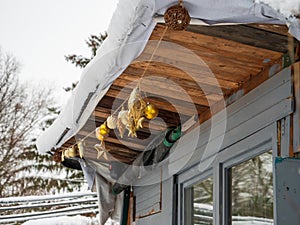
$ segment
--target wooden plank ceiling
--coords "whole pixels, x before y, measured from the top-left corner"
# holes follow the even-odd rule
[[[127,68],[119,78],[115,80],[109,90],[97,106],[93,114],[79,133],[74,137],[65,143],[63,147],[68,147],[94,130],[104,122],[127,98],[143,74],[141,82],[141,88],[148,101],[156,106],[159,110],[158,118],[143,123],[144,127],[137,132],[138,138],[125,137],[121,139],[117,129],[110,132],[109,136],[105,140],[106,147],[111,155],[109,160],[118,160],[130,164],[153,138],[168,127],[183,123],[196,113],[201,123],[211,117],[212,106],[218,111],[222,108],[224,98],[228,106],[232,101],[232,96],[240,90],[245,94],[267,79],[274,68],[281,69],[283,53],[287,52],[288,39],[286,27],[266,25],[262,28],[258,25],[246,26],[229,26],[215,27],[189,26],[187,31],[175,31],[167,30],[162,38],[165,26],[158,24],[151,35],[150,40],[141,56]],[[98,155],[93,146],[99,142],[93,135],[85,139],[87,148],[85,156],[94,158]],[[157,46],[151,62],[148,61]],[[158,46],[158,41],[162,39]]]

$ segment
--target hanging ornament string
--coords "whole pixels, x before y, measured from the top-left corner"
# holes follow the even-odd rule
[[[162,34],[153,51],[151,55],[149,60],[148,61],[144,70],[137,84],[138,89],[140,89],[142,79],[146,73],[150,65],[153,60],[153,58],[155,55],[163,39],[168,28],[168,26],[166,26]],[[117,114],[120,110],[120,109],[124,108],[124,104],[129,100],[130,96],[129,94],[124,101],[112,114],[113,116]],[[147,96],[145,92],[144,92],[143,92],[146,98]]]
[[[141,91],[141,83],[147,71],[150,66],[157,51],[168,29],[176,31],[185,30],[189,24],[191,19],[188,12],[185,8],[183,4],[183,0],[178,0],[178,4],[173,6],[166,10],[164,17],[166,25],[149,59],[146,64],[145,68],[138,81],[136,86],[131,93],[113,113],[106,119],[102,125],[89,133],[81,139],[72,145],[67,148],[62,146],[58,151],[62,151],[70,149],[74,149],[77,144],[79,151],[80,156],[80,151],[83,147],[83,142],[89,137],[96,134],[97,139],[99,139],[101,143],[101,148],[100,150],[95,147],[98,152],[98,157],[100,152],[105,149],[104,138],[108,136],[110,129],[115,129],[117,126],[122,138],[126,127],[126,129],[129,131],[128,136],[137,137],[136,131],[140,128],[143,128],[142,123],[145,118],[152,119],[156,117],[158,113],[158,109],[153,105],[148,102],[146,103],[143,99],[141,93],[143,92],[144,97],[147,99],[147,95],[145,91]],[[124,110],[125,103],[129,103],[128,104],[127,110]],[[117,121],[115,116],[118,112]]]
[[[153,58],[155,55],[165,35],[168,28],[168,26],[165,26],[164,30],[162,34],[153,51],[151,55],[141,76],[137,85],[140,90],[140,88],[141,82],[149,67],[153,60]]]
[[[139,79],[138,84],[137,82],[137,86],[140,90],[141,81],[144,76],[146,73],[150,65],[153,60],[153,58],[155,55],[163,39],[168,28],[168,26],[166,26],[162,34],[153,51],[141,76]],[[129,94],[124,101],[112,114],[113,116],[117,114],[124,105],[128,100],[130,96]],[[145,95],[145,97],[147,97],[146,93],[144,93]]]
[[[151,55],[143,72],[137,84],[137,86],[140,90],[141,81],[142,79],[145,75],[159,47],[168,28],[168,26],[166,26],[163,31],[163,32],[154,49]],[[71,145],[68,147],[61,147],[62,150],[67,150],[67,149],[75,147],[79,142],[83,142],[84,141],[88,138],[95,135],[95,130],[93,130],[85,136],[75,143]],[[130,96],[127,96],[123,103],[111,114],[114,115],[119,112],[121,108],[124,108],[124,104],[129,100]],[[147,97],[146,93],[144,93],[145,97]]]
[[[68,147],[63,147],[63,146],[60,148],[65,150],[76,146],[76,144],[77,146],[79,141],[80,142],[86,141],[85,140],[95,134],[95,131],[93,131],[87,134],[87,135],[82,138],[77,142],[76,142]]]
[[[141,83],[159,47],[168,28],[166,26],[162,33],[153,50],[149,59],[146,64],[142,74],[141,75],[136,84],[136,86],[131,92],[128,99],[127,104],[127,110],[123,110],[119,112],[117,121],[116,126],[119,131],[120,137],[123,138],[127,129],[128,132],[128,137],[133,137],[131,138],[137,137],[137,131],[141,128],[143,128],[143,121],[146,119],[144,118],[151,119],[155,118],[158,114],[157,108],[144,100],[147,98],[147,94],[141,90]],[[152,46],[149,43],[148,46]],[[111,117],[107,118],[111,120]]]

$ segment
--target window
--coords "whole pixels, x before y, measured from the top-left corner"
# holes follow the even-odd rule
[[[273,224],[273,183],[272,160],[272,152],[267,152],[235,166],[231,167],[228,172],[229,186],[229,198],[228,207],[229,217],[231,220],[228,224],[266,224],[264,225]]]
[[[208,177],[210,178],[205,179],[189,188],[188,187],[185,191],[185,224],[204,225],[213,225],[213,181],[212,177]]]

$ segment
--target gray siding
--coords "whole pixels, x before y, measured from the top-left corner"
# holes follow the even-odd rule
[[[181,138],[173,148],[169,160],[164,162],[150,173],[138,180],[136,184],[142,187],[135,188],[136,196],[144,200],[139,203],[141,208],[152,205],[154,200],[150,197],[158,193],[159,188],[152,186],[153,193],[145,192],[142,186],[152,183],[156,180],[158,186],[159,184],[161,167],[163,172],[163,179],[166,180],[163,184],[162,203],[163,203],[162,212],[142,219],[138,223],[139,225],[154,224],[172,224],[172,210],[173,205],[172,196],[172,192],[173,186],[171,176],[175,174],[187,173],[192,175],[199,174],[210,169],[216,171],[219,165],[216,161],[218,155],[222,155],[224,150],[246,138],[253,136],[253,143],[249,143],[249,148],[255,146],[256,135],[263,136],[264,132],[268,132],[269,136],[276,135],[276,130],[273,129],[275,122],[285,117],[293,112],[293,97],[291,73],[290,69],[288,68],[275,75],[267,81],[216,115],[211,119]],[[178,196],[179,202],[182,197],[179,191]],[[247,146],[244,145],[239,147],[247,150]],[[173,212],[176,214],[181,211]],[[271,135],[269,132],[275,132]],[[180,216],[178,219],[180,225]],[[188,181],[187,177],[184,182]],[[214,221],[218,221],[219,217]]]
[[[157,224],[172,225],[172,216],[173,194],[173,179],[171,178],[162,183],[162,208],[161,212],[137,220],[137,224],[150,225]],[[158,210],[159,209],[160,183],[157,183],[152,185],[135,187],[134,190],[135,195],[137,204],[136,205],[136,215],[146,215],[143,213],[149,212],[149,208],[150,209]]]

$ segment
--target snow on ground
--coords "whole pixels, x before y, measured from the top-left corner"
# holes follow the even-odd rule
[[[47,218],[43,219],[31,220],[24,223],[22,224],[25,225],[67,225],[98,225],[98,223],[95,218],[86,217],[80,216],[63,216],[61,217]]]
[[[27,202],[38,201],[40,202],[46,200],[58,199],[63,198],[76,198],[90,196],[95,195],[96,197],[96,192],[86,191],[83,191],[79,192],[73,192],[57,194],[53,194],[37,196],[33,195],[34,196],[24,196],[10,197],[0,198],[0,203],[8,203]]]
[[[92,217],[87,217],[76,215],[78,216],[64,216],[52,218],[39,219],[35,220],[31,220],[24,223],[21,225],[99,225],[98,221],[95,217],[91,218]],[[110,219],[104,224],[107,225],[117,225],[117,223],[113,223]]]

